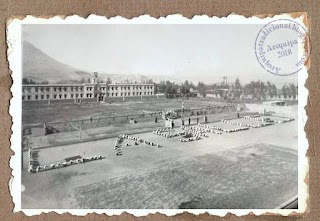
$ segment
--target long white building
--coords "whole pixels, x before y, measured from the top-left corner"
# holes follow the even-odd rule
[[[76,103],[82,100],[105,101],[109,98],[113,98],[124,99],[130,97],[136,97],[141,98],[146,97],[155,96],[155,88],[154,84],[140,84],[118,83],[109,84],[103,83],[99,83],[97,78],[92,79],[91,83],[75,84],[34,84],[22,85],[22,100],[25,101],[57,100],[74,100]]]

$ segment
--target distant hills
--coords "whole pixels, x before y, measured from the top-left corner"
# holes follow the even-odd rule
[[[74,83],[87,82],[88,79],[93,77],[93,72],[84,71],[58,61],[53,58],[49,56],[39,49],[30,43],[25,41],[23,44],[23,63],[22,70],[24,79],[25,78],[31,79],[37,82],[47,81],[50,83]],[[143,82],[150,79],[155,82],[159,82],[165,80],[175,81],[174,78],[163,75],[153,75],[131,74],[114,74],[104,73],[99,72],[99,79],[106,82],[108,77],[109,76],[113,82]]]
[[[70,66],[62,63],[54,59],[43,52],[28,42],[23,42],[23,64],[22,69],[24,78],[28,78],[33,80],[37,82],[46,81],[53,83],[57,83],[79,81],[83,78],[83,79],[87,79],[93,75]]]

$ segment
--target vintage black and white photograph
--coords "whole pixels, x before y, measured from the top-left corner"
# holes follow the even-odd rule
[[[21,209],[250,209],[299,209],[299,147],[301,116],[300,99],[300,72],[308,58],[299,52],[300,43],[305,41],[306,29],[296,22],[283,19],[274,23],[271,19],[259,24],[50,24],[21,24],[21,81],[19,97],[21,105],[21,169]]]

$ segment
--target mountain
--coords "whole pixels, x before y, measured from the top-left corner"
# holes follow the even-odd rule
[[[89,72],[75,68],[71,66],[62,63],[56,60],[49,56],[39,49],[30,43],[25,41],[23,44],[23,65],[22,69],[24,78],[32,79],[37,82],[47,81],[50,83],[74,83],[87,82],[87,79],[93,77],[93,72]],[[112,82],[143,82],[150,79],[155,82],[159,82],[164,80],[177,81],[173,77],[164,75],[153,75],[131,74],[118,74],[99,72],[99,79],[105,82],[107,81],[108,76],[111,78]]]
[[[39,49],[35,47],[35,46],[28,42],[23,42],[22,55],[23,53],[23,65],[22,67],[23,77],[31,79],[37,82],[46,81],[50,83],[57,83],[76,82],[82,79],[86,80],[94,75],[94,74],[83,71],[62,63],[56,60],[49,56]]]

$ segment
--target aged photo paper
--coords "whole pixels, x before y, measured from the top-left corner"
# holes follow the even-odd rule
[[[11,149],[15,152],[10,161],[12,176],[9,184],[15,212],[23,211],[28,216],[52,211],[62,214],[85,215],[89,213],[118,215],[124,212],[138,216],[158,213],[170,215],[186,212],[197,214],[207,213],[220,216],[230,213],[240,216],[249,214],[294,215],[306,213],[308,206],[308,159],[306,155],[308,143],[304,129],[307,119],[305,108],[309,91],[304,87],[308,74],[311,46],[309,36],[310,29],[306,13],[288,14],[246,17],[232,14],[222,18],[196,15],[191,19],[178,15],[171,15],[157,19],[146,15],[128,19],[119,16],[108,19],[102,16],[91,15],[87,18],[76,16],[41,18],[30,16],[20,19],[10,19],[7,23],[7,54],[13,81],[10,108],[12,123]]]

